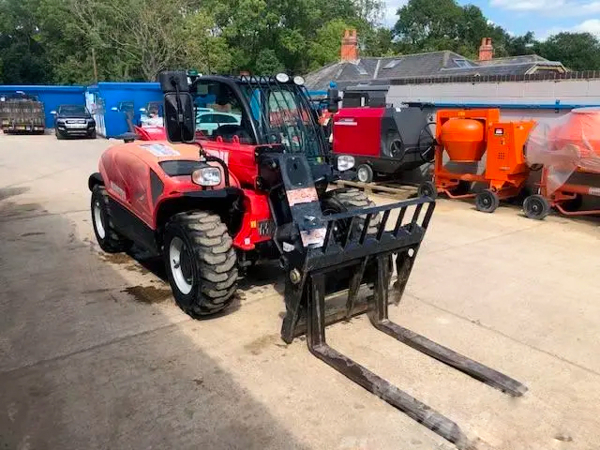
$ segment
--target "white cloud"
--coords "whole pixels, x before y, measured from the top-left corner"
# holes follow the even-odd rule
[[[491,0],[490,3],[491,6],[513,11],[524,12],[538,12],[548,16],[568,16],[572,17],[577,16],[582,16],[600,13],[600,0]]]
[[[588,19],[579,24],[572,27],[553,27],[549,29],[542,33],[536,33],[536,37],[541,41],[545,41],[549,37],[553,35],[557,34],[561,32],[587,32],[595,35],[600,38],[600,19]]]
[[[576,26],[571,30],[581,32],[586,32],[597,35],[600,38],[600,19],[589,19]]]

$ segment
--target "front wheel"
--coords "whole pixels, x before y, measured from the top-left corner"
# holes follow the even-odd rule
[[[490,189],[486,189],[477,194],[475,200],[476,210],[487,213],[492,213],[499,207],[500,201],[498,195]]]
[[[357,167],[357,177],[360,182],[365,183],[369,183],[373,181],[374,174],[372,169],[369,165],[365,164],[363,164]]]
[[[91,213],[94,232],[97,240],[102,250],[108,253],[117,253],[127,251],[132,245],[131,241],[121,237],[115,229],[110,216],[109,205],[109,199],[104,186],[97,185],[93,188],[91,200]]]
[[[236,253],[229,233],[219,216],[208,212],[196,212],[179,213],[171,218],[165,229],[163,250],[167,274],[176,302],[184,312],[195,318],[216,313],[226,308],[233,300],[237,285],[238,274]]]

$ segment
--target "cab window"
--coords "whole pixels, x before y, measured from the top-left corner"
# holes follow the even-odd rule
[[[236,136],[240,143],[249,144],[255,144],[252,134],[249,120],[244,111],[240,101],[231,88],[224,83],[211,81],[200,81],[196,86],[195,98],[196,114],[196,129],[200,139],[214,140],[221,139],[225,142],[232,142]]]

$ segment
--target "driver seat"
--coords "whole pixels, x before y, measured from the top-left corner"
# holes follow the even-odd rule
[[[213,138],[221,137],[225,141],[232,141],[234,136],[237,136],[240,142],[244,144],[252,144],[252,139],[250,135],[244,127],[236,124],[228,124],[219,126],[213,133]]]

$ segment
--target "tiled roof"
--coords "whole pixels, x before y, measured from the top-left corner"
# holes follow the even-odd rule
[[[528,55],[505,58],[497,58],[490,61],[473,61],[451,51],[440,51],[427,53],[403,55],[380,58],[367,57],[352,61],[342,61],[330,64],[305,76],[307,87],[312,90],[325,90],[331,81],[335,81],[341,89],[349,85],[366,84],[385,84],[388,80],[411,78],[460,75],[481,75],[524,75],[530,73],[536,67],[558,66],[564,69],[561,63],[549,61],[537,55]]]

